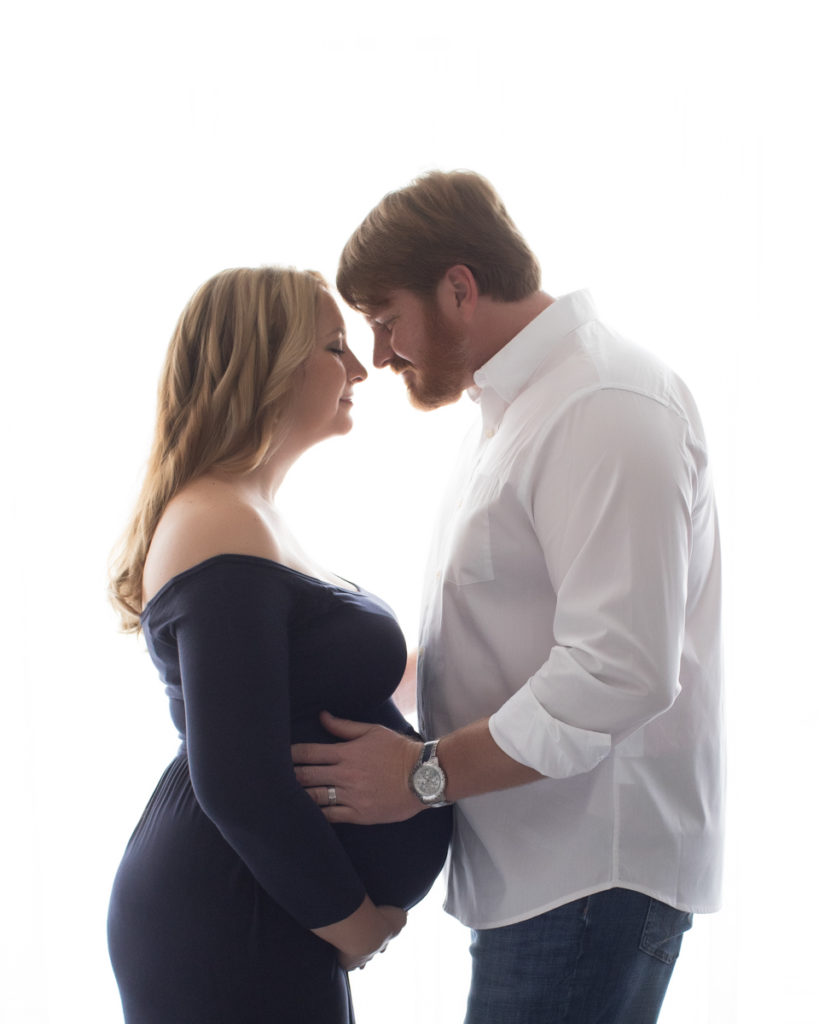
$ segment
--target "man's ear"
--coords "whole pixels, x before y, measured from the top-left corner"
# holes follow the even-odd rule
[[[438,300],[444,310],[467,321],[471,320],[480,293],[474,277],[470,269],[466,265],[458,264],[449,268],[444,275],[438,287]]]

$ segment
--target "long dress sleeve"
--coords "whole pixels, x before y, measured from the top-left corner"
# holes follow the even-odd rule
[[[164,629],[176,644],[185,716],[185,736],[192,786],[200,805],[264,890],[305,928],[317,928],[345,918],[361,904],[366,891],[331,826],[295,779],[290,753],[289,630],[297,601],[275,574],[249,559],[221,559],[190,575],[174,588],[172,612]]]

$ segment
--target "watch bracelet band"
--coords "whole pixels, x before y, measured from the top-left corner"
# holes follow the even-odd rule
[[[420,756],[413,769],[413,773],[424,764],[434,761],[446,781],[446,777],[442,767],[437,762],[437,749],[440,739],[425,741]],[[452,801],[443,800],[432,803],[428,803],[416,792],[410,783],[410,787],[419,799],[429,808],[437,808],[447,806],[451,806]]]
[[[436,740],[425,741],[421,756],[416,766],[416,768],[429,761],[437,758],[437,750],[439,739],[434,739]]]

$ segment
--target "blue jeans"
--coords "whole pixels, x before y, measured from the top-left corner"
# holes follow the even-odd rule
[[[465,1024],[655,1024],[682,944],[683,933],[691,927],[693,916],[632,890],[611,889],[570,903],[526,921],[503,927],[472,932],[473,973]]]

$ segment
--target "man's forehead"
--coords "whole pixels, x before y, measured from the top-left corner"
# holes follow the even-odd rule
[[[384,317],[396,303],[399,298],[397,292],[392,292],[381,301],[361,307],[361,311],[368,322],[376,323]]]
[[[409,307],[422,306],[429,301],[429,297],[411,290],[398,288],[392,291],[385,296],[383,300],[358,307],[367,319],[374,320],[382,320],[386,314],[403,310]]]

